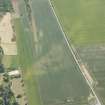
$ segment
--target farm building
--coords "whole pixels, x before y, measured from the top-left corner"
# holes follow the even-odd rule
[[[15,77],[16,78],[21,76],[21,74],[19,70],[15,70],[10,72],[7,74],[11,77]]]

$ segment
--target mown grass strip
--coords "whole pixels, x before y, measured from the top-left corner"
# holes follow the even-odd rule
[[[23,25],[20,19],[16,19],[15,21],[14,19],[14,25],[17,36],[17,42],[18,50],[19,62],[21,69],[22,67],[23,72],[23,76],[25,83],[26,89],[26,93],[28,97],[29,105],[41,105],[40,102],[40,97],[38,92],[38,88],[35,77],[34,66],[33,68],[34,62],[34,45],[32,35],[30,31],[30,34],[24,30]]]

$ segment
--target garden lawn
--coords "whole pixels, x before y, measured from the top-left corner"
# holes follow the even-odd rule
[[[23,71],[23,76],[26,88],[26,95],[28,96],[28,100],[30,105],[40,105],[40,100],[38,92],[37,85],[35,78],[33,66],[34,62],[34,55],[33,40],[31,34],[32,36],[31,32],[29,35],[29,33],[24,31],[23,25],[20,19],[15,19],[17,20],[14,20],[15,29],[17,36],[17,42],[18,50],[19,58],[19,62],[20,66]]]

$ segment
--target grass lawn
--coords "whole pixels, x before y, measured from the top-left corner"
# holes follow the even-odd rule
[[[105,41],[105,1],[103,0],[52,0],[53,4],[54,3],[56,10],[57,13],[63,25],[63,27],[69,38],[71,38],[72,42],[75,44],[81,45],[89,44],[104,43]]]
[[[33,66],[34,62],[34,56],[33,39],[31,35],[33,34],[30,34],[23,29],[23,25],[21,21],[19,20],[21,19],[17,19],[15,20],[14,21],[15,29],[17,36],[17,44],[18,48],[19,60],[20,67],[22,68],[23,72],[23,77],[25,82],[26,88],[26,93],[28,97],[29,105],[40,105],[40,100],[38,92],[37,84],[35,78]]]
[[[12,56],[6,55],[3,57],[3,63],[5,68],[9,68],[13,69],[11,68],[17,69],[18,67],[18,59],[16,55],[12,55],[14,56],[10,55]]]

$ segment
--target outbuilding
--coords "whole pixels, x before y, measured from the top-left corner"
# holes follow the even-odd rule
[[[8,75],[11,77],[17,78],[21,76],[21,74],[19,70],[13,70],[15,71],[8,72]]]

